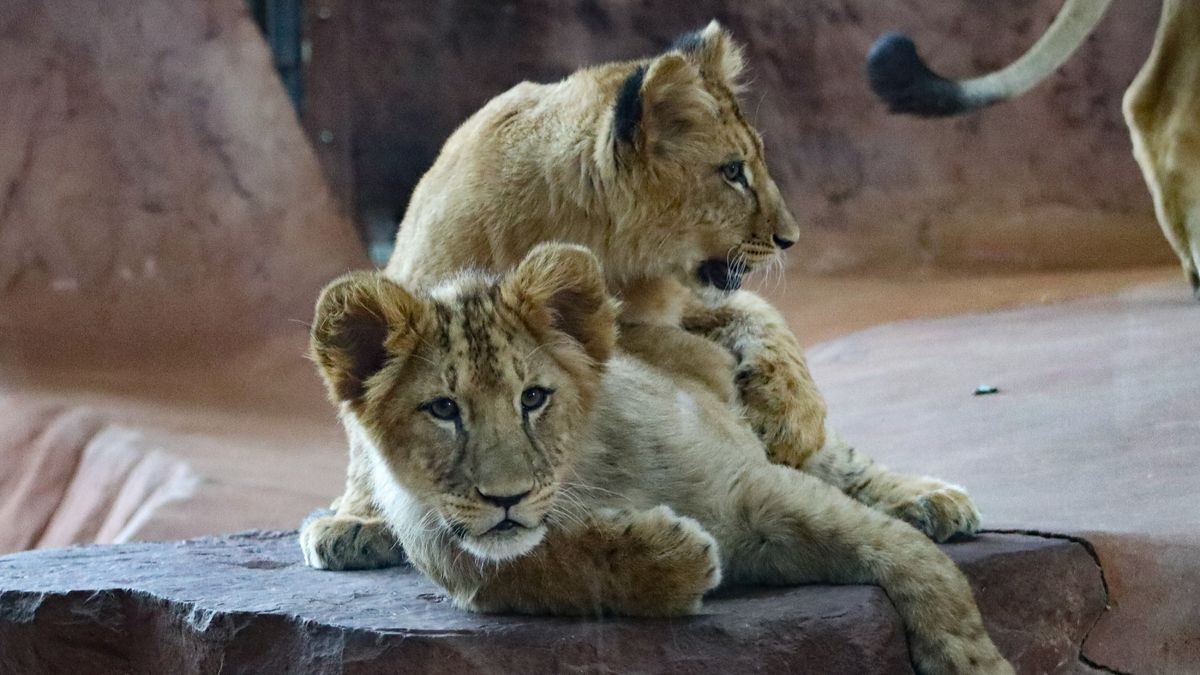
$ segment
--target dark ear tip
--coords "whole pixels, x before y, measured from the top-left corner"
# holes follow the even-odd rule
[[[341,275],[328,282],[319,294],[323,297],[331,294],[335,295],[347,293],[352,289],[362,285],[365,282],[376,277],[378,272],[370,270],[354,270]]]
[[[642,98],[641,91],[646,71],[646,66],[642,65],[636,68],[625,80],[620,87],[614,109],[614,134],[618,141],[632,143],[642,116]]]
[[[360,289],[370,278],[370,272],[354,271],[342,275],[329,282],[319,293],[314,310],[314,320],[311,333],[315,336],[319,329],[324,327],[331,315],[335,315],[344,310],[346,306],[357,295],[361,295]]]
[[[360,270],[343,274],[327,284],[319,294],[314,311],[314,318],[310,328],[310,340],[323,343],[336,341],[338,331],[343,330],[346,317],[363,315],[364,310],[372,316],[382,316],[385,307],[396,305],[392,297],[389,301],[388,289],[403,291],[401,287],[377,270]]]

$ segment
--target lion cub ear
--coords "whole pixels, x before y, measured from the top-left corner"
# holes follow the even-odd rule
[[[549,243],[536,246],[501,283],[501,293],[506,302],[520,313],[540,341],[552,341],[560,334],[565,334],[580,344],[597,365],[607,361],[615,345],[617,304],[608,294],[601,266],[595,256],[586,248],[574,245]]]
[[[670,52],[636,68],[626,79],[620,88],[613,112],[613,132],[616,142],[631,147],[644,156],[651,158],[676,154],[687,149],[717,116],[718,108],[715,98],[705,89],[698,67],[678,52]]]
[[[400,286],[377,272],[352,272],[333,281],[323,290],[317,303],[310,339],[311,355],[326,383],[331,398],[336,402],[360,401],[367,391],[367,380],[382,369],[390,359],[406,358],[416,345],[418,321],[422,310],[421,303]]]
[[[704,29],[682,35],[675,42],[672,47],[698,66],[705,77],[710,78],[722,83],[736,93],[741,87],[740,79],[745,69],[745,59],[742,47],[736,43],[727,30],[714,19]]]

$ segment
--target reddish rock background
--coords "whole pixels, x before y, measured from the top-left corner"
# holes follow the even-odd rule
[[[450,132],[488,99],[524,79],[550,82],[586,64],[651,55],[680,35],[718,17],[747,46],[753,84],[744,106],[765,136],[772,171],[805,230],[790,260],[794,267],[817,272],[871,271],[939,267],[972,272],[1067,267],[1103,267],[1173,261],[1152,216],[1150,201],[1131,152],[1120,109],[1120,97],[1150,49],[1160,3],[1129,0],[1116,3],[1096,33],[1062,71],[1019,100],[963,119],[928,121],[887,115],[868,90],[863,73],[868,46],[884,31],[900,29],[912,34],[934,67],[949,74],[977,74],[1009,63],[1035,41],[1061,6],[1061,0],[881,2],[877,0],[677,0],[671,1],[589,0],[500,2],[391,0],[319,0],[308,5],[312,58],[305,71],[310,94],[304,122],[335,188],[369,225],[386,232],[403,212],[407,196]]]
[[[81,350],[131,354],[225,352],[278,330],[287,319],[306,319],[317,289],[332,276],[364,261],[338,212],[271,65],[270,56],[239,0],[185,0],[92,2],[31,0],[0,3],[0,234],[0,348],[21,350],[9,358],[75,359]]]

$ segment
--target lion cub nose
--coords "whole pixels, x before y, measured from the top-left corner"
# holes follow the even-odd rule
[[[776,234],[777,235],[773,235],[773,240],[776,246],[778,246],[782,250],[788,249],[796,243],[795,241],[786,239]]]
[[[484,501],[504,509],[514,506],[530,494],[530,490],[517,494],[504,496],[487,494],[477,488],[477,492]]]

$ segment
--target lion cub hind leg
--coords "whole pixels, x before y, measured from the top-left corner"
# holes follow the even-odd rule
[[[381,518],[364,518],[353,515],[337,514],[328,510],[320,510],[307,517],[300,530],[300,544],[306,565],[314,568],[339,571],[383,568],[405,564],[406,558],[401,546],[392,532]]]
[[[980,515],[971,498],[962,488],[931,477],[918,477],[890,471],[844,442],[833,430],[828,429],[825,446],[802,465],[801,470],[822,480],[860,502],[908,523],[936,541],[943,542],[955,536],[971,536],[980,528]]]
[[[1156,215],[1166,239],[1178,257],[1195,298],[1200,300],[1200,171],[1193,162],[1179,162],[1174,148],[1186,145],[1200,147],[1200,134],[1189,131],[1161,136],[1153,134],[1151,130],[1137,125],[1149,123],[1136,118],[1130,118],[1131,133],[1134,140],[1135,157],[1140,165],[1155,206]],[[1177,135],[1191,137],[1184,143]]]
[[[526,555],[499,563],[472,597],[461,603],[477,611],[593,616],[608,615],[653,617],[687,615],[699,610],[703,595],[717,586],[722,578],[716,540],[694,520],[676,515],[670,508],[662,506],[643,511],[603,511],[589,517],[582,526],[550,533],[542,544]]]
[[[919,673],[1013,673],[988,636],[966,580],[954,564],[929,539],[907,525],[855,501],[816,478],[778,466],[763,466],[747,470],[731,493],[730,521],[722,524],[727,576],[736,582],[780,584],[821,583],[874,583],[881,586],[893,603],[904,622],[913,661]]]

